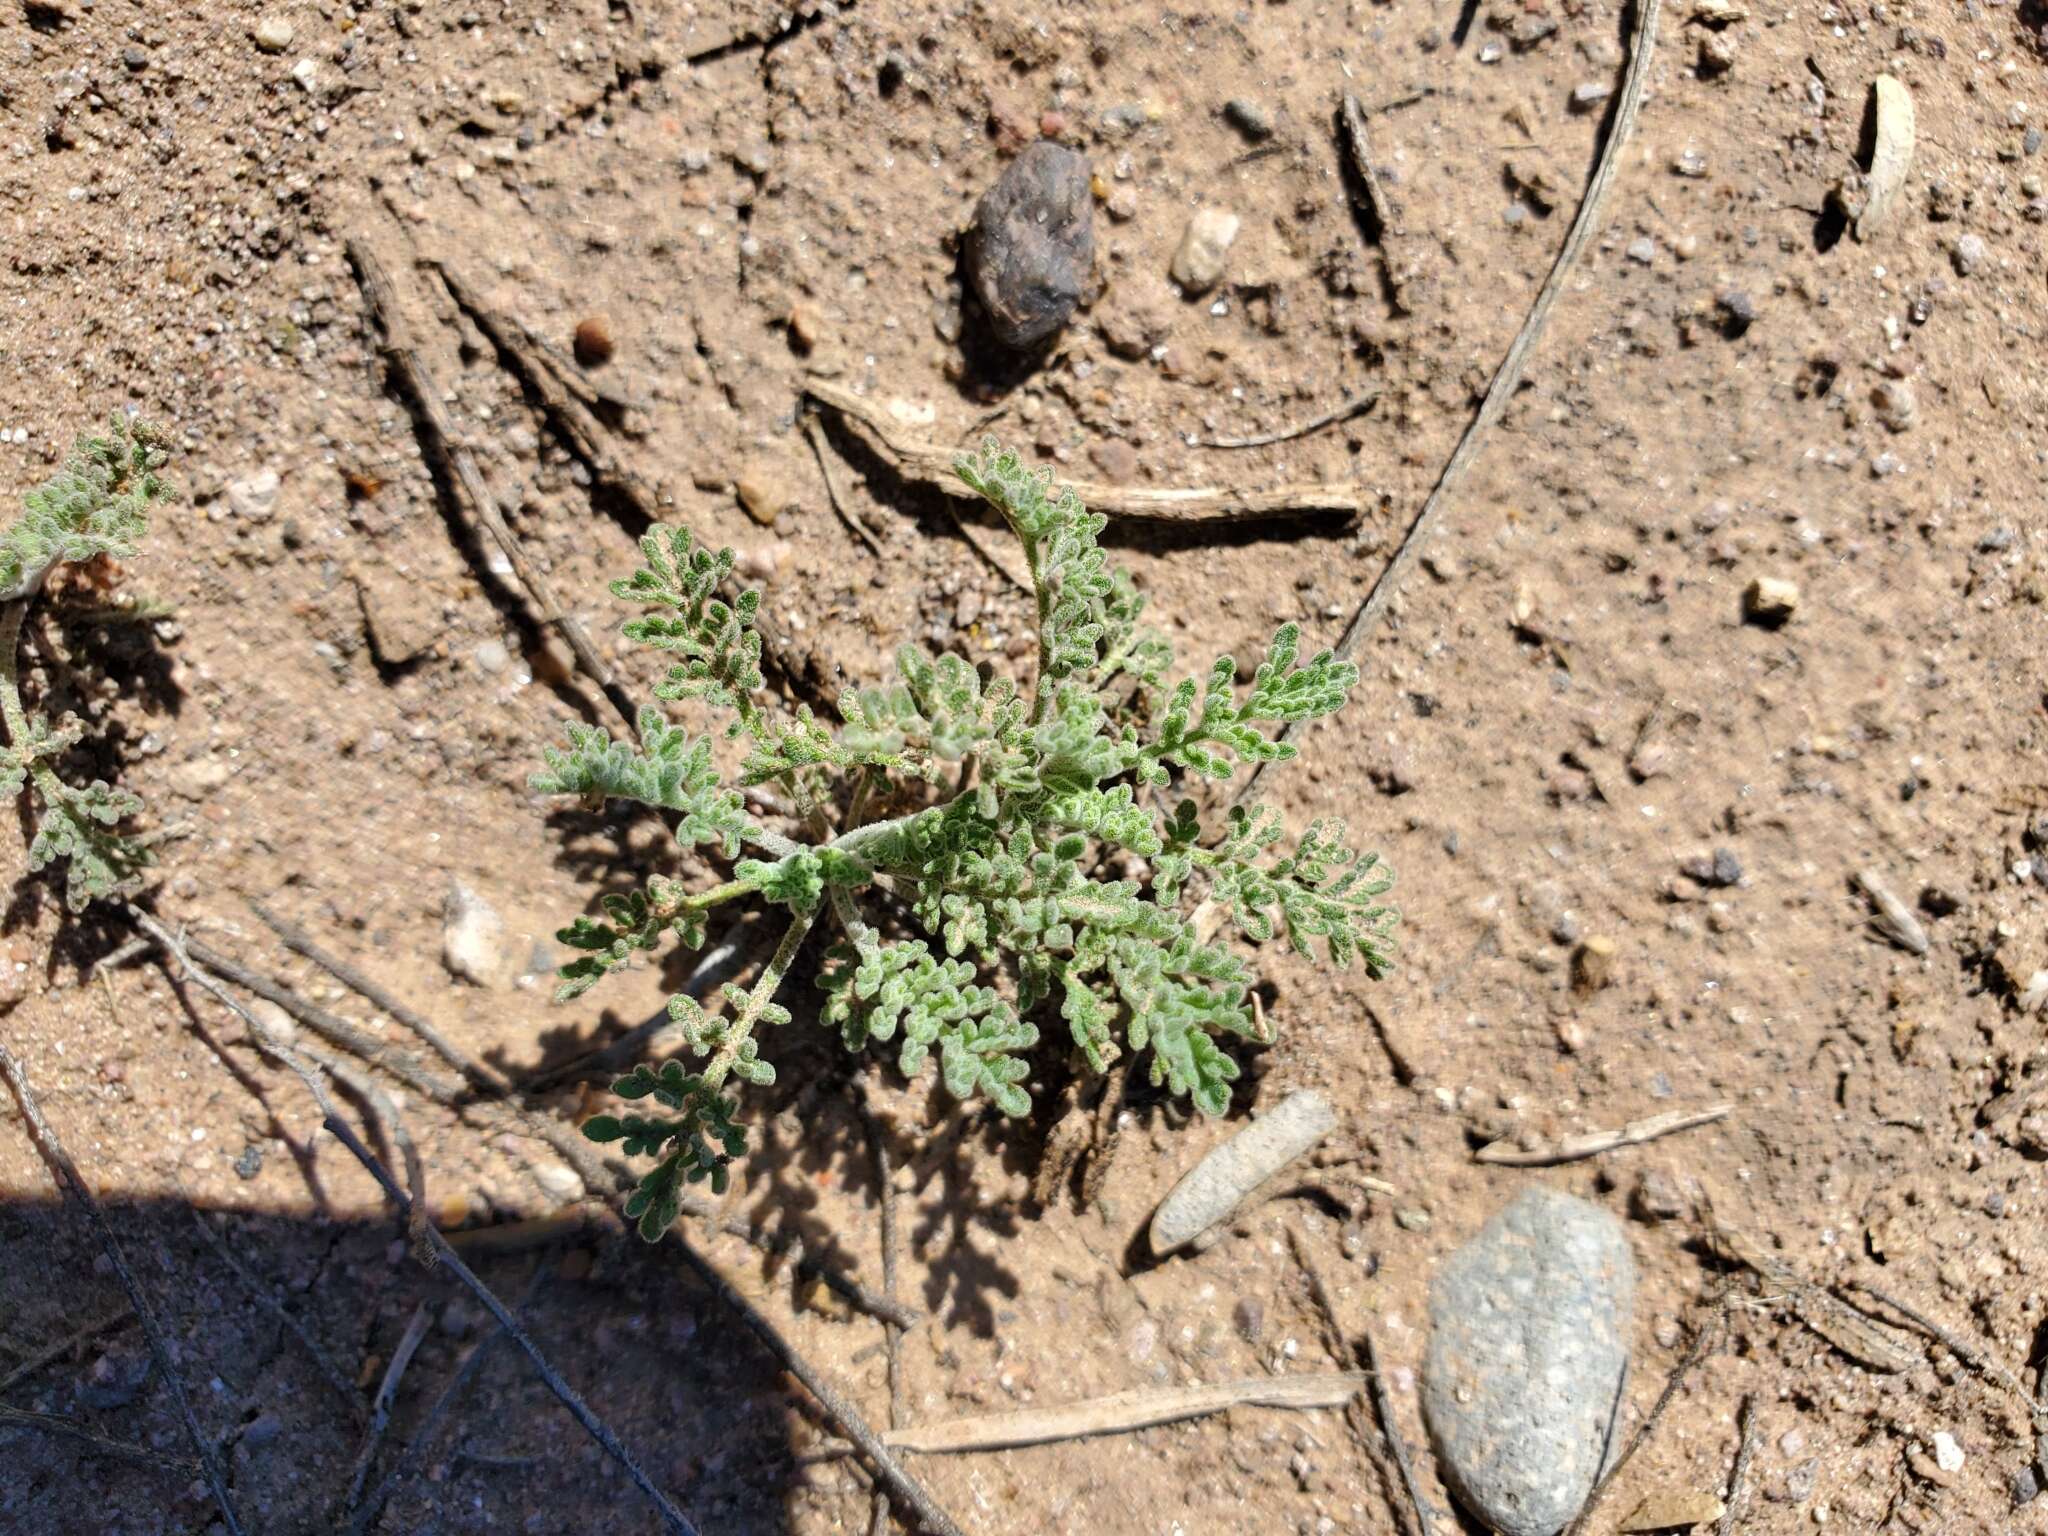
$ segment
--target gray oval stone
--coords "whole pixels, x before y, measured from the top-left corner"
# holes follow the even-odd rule
[[[1633,1260],[1620,1223],[1599,1207],[1539,1185],[1528,1189],[1447,1260],[1432,1283],[1429,1305],[1431,1333],[1422,1375],[1422,1407],[1447,1485],[1465,1507],[1504,1536],[1552,1536],[1576,1515],[1596,1481],[1626,1362],[1635,1280]]]

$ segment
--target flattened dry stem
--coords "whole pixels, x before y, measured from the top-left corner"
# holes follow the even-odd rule
[[[1591,1157],[1615,1149],[1645,1143],[1668,1135],[1721,1120],[1734,1111],[1733,1103],[1721,1103],[1696,1111],[1673,1111],[1640,1119],[1613,1130],[1567,1137],[1552,1143],[1523,1148],[1502,1140],[1491,1143],[1473,1153],[1475,1162],[1520,1167],[1548,1166]]]
[[[1113,518],[1176,523],[1194,523],[1317,513],[1341,513],[1356,517],[1366,510],[1369,499],[1362,488],[1352,484],[1294,483],[1252,492],[1219,487],[1152,489],[1074,480],[1065,482],[1089,509]],[[980,500],[952,471],[960,450],[911,437],[869,400],[833,383],[813,378],[804,382],[805,395],[849,421],[906,478],[961,500]]]

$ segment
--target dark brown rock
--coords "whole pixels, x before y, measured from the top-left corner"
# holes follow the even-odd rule
[[[1043,341],[1065,325],[1080,298],[1093,262],[1091,174],[1087,159],[1076,151],[1041,139],[1024,150],[982,198],[976,210],[969,251],[970,277],[997,339],[1010,348],[1023,350]]]

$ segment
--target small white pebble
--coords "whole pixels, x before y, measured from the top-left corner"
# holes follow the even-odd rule
[[[1936,1464],[1940,1470],[1950,1473],[1960,1472],[1966,1462],[1965,1454],[1951,1433],[1939,1430],[1933,1437],[1933,1445]]]

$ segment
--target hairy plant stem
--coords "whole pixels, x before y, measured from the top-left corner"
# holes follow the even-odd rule
[[[747,996],[746,1003],[733,1021],[717,1051],[704,1068],[702,1077],[706,1090],[715,1090],[722,1084],[738,1057],[741,1046],[751,1038],[754,1026],[770,1002],[793,963],[815,921],[816,912],[798,913],[780,940],[774,953]]]

